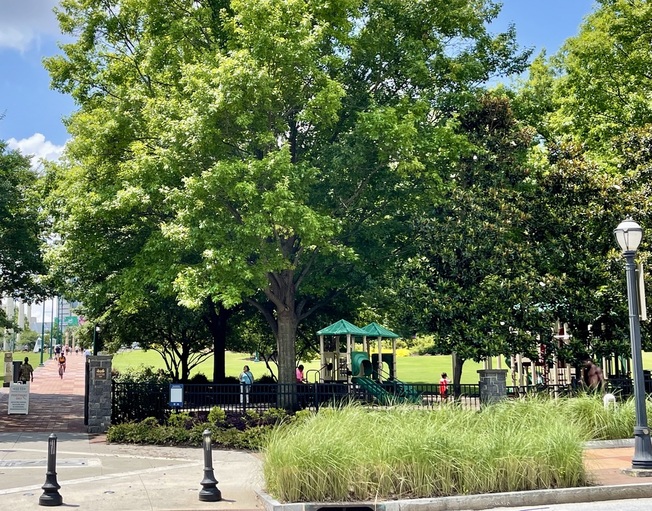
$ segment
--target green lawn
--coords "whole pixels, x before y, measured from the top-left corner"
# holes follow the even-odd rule
[[[439,381],[442,372],[447,372],[450,378],[452,378],[451,356],[412,356],[410,357],[398,357],[397,362],[397,378],[408,383],[435,383]],[[130,367],[136,368],[142,365],[146,366],[163,367],[162,359],[155,351],[131,350],[115,354],[113,361],[113,367],[119,371],[124,370]],[[245,364],[249,365],[256,379],[270,374],[264,362],[254,362],[250,355],[240,353],[226,352],[226,376],[238,376]],[[466,362],[464,368],[462,383],[477,383],[477,370],[483,366],[472,362]],[[312,382],[319,367],[319,361],[303,362],[306,378]],[[191,374],[202,373],[212,379],[212,357],[193,370]]]

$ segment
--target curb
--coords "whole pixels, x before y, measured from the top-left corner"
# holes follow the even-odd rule
[[[625,438],[627,439],[607,440],[598,440],[588,441],[583,444],[584,449],[600,449],[619,448],[634,447],[635,442],[634,438]]]
[[[473,495],[371,502],[281,503],[262,491],[257,491],[257,496],[266,511],[316,511],[320,510],[331,511],[452,511],[483,510],[498,507],[530,506],[579,503],[584,502],[652,498],[652,483],[638,484],[538,490]]]

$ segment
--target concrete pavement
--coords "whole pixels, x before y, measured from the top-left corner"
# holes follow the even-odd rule
[[[255,509],[261,507],[255,491],[262,487],[260,459],[253,454],[237,451],[213,450],[214,474],[223,498],[218,502],[199,502],[200,483],[204,476],[203,450],[199,448],[137,446],[107,444],[103,436],[94,437],[80,433],[59,433],[57,439],[56,475],[64,505],[97,511],[228,509],[235,510]],[[0,508],[21,510],[40,509],[39,498],[43,493],[42,487],[46,480],[48,433],[0,433]]]
[[[90,435],[86,433],[84,423],[85,357],[81,354],[68,355],[66,373],[60,378],[56,361],[47,359],[39,368],[40,355],[32,353],[14,354],[22,358],[27,355],[35,369],[34,382],[30,384],[29,411],[27,415],[7,414],[9,388],[0,389],[0,509],[42,509],[39,502],[47,470],[48,438],[52,432],[57,436],[56,475],[64,505],[97,511],[226,509],[250,510],[262,507],[256,492],[262,487],[261,462],[258,456],[246,452],[213,450],[214,473],[223,501],[210,503],[199,501],[204,466],[203,449],[189,448],[107,444],[105,435]]]
[[[48,438],[52,432],[57,436],[57,479],[64,505],[97,511],[228,509],[232,510],[309,511],[318,509],[321,505],[285,504],[277,503],[264,493],[261,459],[258,455],[239,451],[213,450],[214,472],[223,500],[219,502],[201,502],[198,497],[203,477],[203,452],[201,448],[188,448],[107,444],[104,435],[87,435],[83,424],[84,356],[72,354],[68,358],[68,367],[63,379],[58,376],[55,362],[47,360],[38,368],[39,355],[27,354],[35,368],[34,382],[30,386],[29,415],[7,415],[8,388],[0,389],[0,506],[4,509],[42,509],[38,502],[46,478]],[[630,467],[633,454],[633,440],[589,444],[585,452],[585,463],[595,486],[586,488],[503,494],[425,499],[371,503],[371,507],[391,511],[488,509],[500,506],[522,506],[584,501],[635,498],[652,498],[652,478],[637,478],[622,474],[621,469]]]

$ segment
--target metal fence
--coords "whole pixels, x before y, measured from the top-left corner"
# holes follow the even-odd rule
[[[434,409],[445,404],[473,410],[480,410],[480,384],[449,385],[449,396],[440,396],[438,384],[408,384],[390,381],[379,384],[314,383],[290,385],[255,383],[248,388],[238,384],[184,384],[183,405],[174,408],[169,405],[169,384],[122,383],[112,382],[112,424],[130,421],[139,421],[151,416],[162,422],[174,411],[205,412],[216,406],[232,414],[244,414],[251,410],[262,412],[271,408],[285,408],[317,410],[322,407],[336,406],[353,401],[371,406],[388,407],[400,404],[407,404],[424,409]],[[585,387],[573,385],[528,385],[524,386],[506,386],[507,397],[512,399],[530,396],[544,396],[552,398],[571,397],[586,391]],[[618,399],[626,399],[634,393],[631,378],[612,379],[606,382],[605,391],[614,393]],[[645,380],[646,393],[652,393],[652,380]]]
[[[553,385],[537,384],[539,385],[507,386],[506,389],[508,398],[513,398],[539,396],[544,396],[552,398],[567,397],[571,397],[576,395],[579,393],[580,389],[574,386],[568,385]]]
[[[439,393],[439,386],[435,384],[409,384],[388,382],[368,388],[362,385],[341,383],[314,383],[290,385],[255,383],[248,388],[238,384],[185,384],[182,406],[171,407],[169,403],[169,384],[119,383],[114,381],[112,385],[112,425],[130,421],[140,421],[148,417],[154,417],[162,423],[174,411],[201,412],[216,406],[230,413],[243,414],[250,410],[262,412],[271,408],[317,409],[327,406],[337,406],[353,401],[372,406],[390,406],[406,404],[425,409],[438,407],[444,404],[455,405],[470,409],[479,409],[479,384],[450,386],[450,395],[443,398]]]

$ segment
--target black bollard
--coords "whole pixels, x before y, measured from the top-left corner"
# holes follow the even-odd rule
[[[209,430],[208,429],[203,432],[204,470],[204,477],[200,484],[204,487],[199,491],[199,500],[204,501],[213,502],[221,500],[221,493],[217,486],[218,481],[215,479],[212,464],[212,444]]]
[[[62,496],[58,492],[60,486],[57,481],[56,474],[56,459],[57,437],[53,432],[48,439],[48,452],[47,465],[46,480],[42,488],[44,492],[39,499],[39,505],[44,506],[58,506],[63,504]]]

